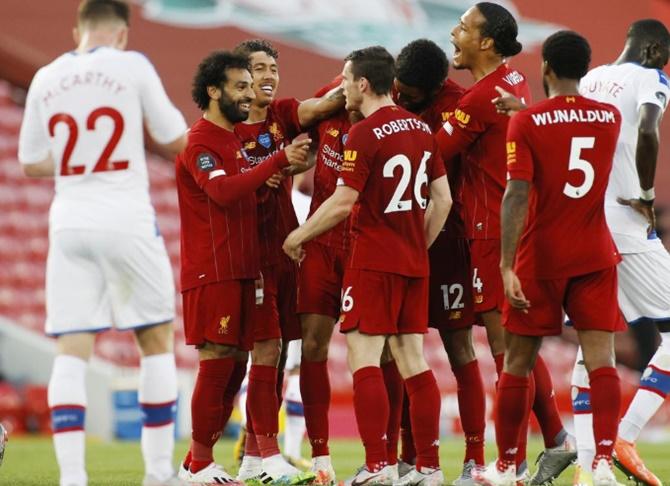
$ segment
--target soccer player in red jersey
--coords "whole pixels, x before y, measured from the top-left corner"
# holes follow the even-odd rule
[[[448,179],[454,203],[446,223],[436,241],[429,249],[430,266],[429,315],[429,326],[438,329],[458,384],[459,409],[466,442],[466,448],[462,475],[453,483],[457,486],[468,483],[473,467],[484,464],[485,403],[484,387],[472,341],[472,326],[475,321],[471,282],[470,252],[463,221],[461,195],[462,177],[459,157],[452,159],[446,162]],[[458,84],[447,78],[449,65],[445,52],[431,40],[420,39],[410,43],[402,49],[397,58],[395,87],[399,104],[422,118],[435,134],[453,114],[464,91]],[[403,421],[402,437],[403,450],[402,457],[403,461],[411,461],[411,431]]]
[[[247,434],[244,457],[237,479],[243,480],[255,477],[268,467],[275,471],[279,468],[278,464],[271,465],[262,459],[278,456],[279,449],[276,437],[278,430],[278,413],[283,381],[283,360],[282,344],[301,337],[300,323],[296,314],[297,266],[282,252],[282,244],[287,235],[298,225],[291,199],[291,179],[288,173],[279,172],[257,191],[257,212],[260,249],[261,273],[263,277],[263,303],[254,311],[254,348],[252,352],[252,364],[249,374],[249,391],[256,390],[263,398],[258,401],[247,400]],[[241,140],[252,167],[257,165],[281,149],[294,138],[318,121],[341,108],[344,104],[341,88],[337,87],[321,98],[312,98],[301,102],[293,98],[275,99],[279,80],[277,61],[278,53],[269,42],[262,40],[248,40],[235,47],[236,52],[248,56],[256,95],[247,120],[236,124],[235,133]],[[297,470],[284,461],[283,468],[287,475],[294,474]]]
[[[510,122],[506,143],[509,180],[502,204],[502,256],[500,266],[507,300],[503,310],[507,347],[503,372],[499,381],[495,415],[498,461],[474,475],[480,485],[515,485],[515,453],[524,416],[522,404],[528,404],[529,376],[543,336],[561,334],[565,310],[577,330],[592,389],[591,399],[597,448],[593,466],[593,486],[614,486],[618,484],[612,470],[611,457],[616,436],[621,397],[613,347],[614,331],[626,328],[618,307],[616,265],[621,260],[605,220],[604,199],[621,123],[620,111],[610,105],[579,96],[579,80],[587,73],[591,51],[586,39],[572,31],[560,31],[549,37],[543,45],[543,79],[548,99],[515,115]],[[582,244],[574,245],[574,235],[579,235]]]
[[[176,174],[181,220],[181,275],[186,343],[198,348],[200,364],[192,401],[192,445],[180,473],[181,478],[194,483],[223,483],[235,480],[213,461],[212,448],[225,424],[224,408],[225,392],[235,367],[234,355],[251,348],[253,325],[251,319],[255,304],[255,280],[259,278],[259,254],[256,221],[256,190],[273,174],[290,164],[304,164],[309,140],[296,142],[252,169],[243,148],[233,131],[234,124],[247,118],[254,95],[247,57],[223,51],[213,53],[201,62],[194,79],[192,97],[205,114],[191,128],[187,147],[176,158]],[[250,389],[250,400],[259,400]]]
[[[509,118],[497,112],[491,100],[497,96],[496,86],[500,86],[522,99],[529,100],[530,94],[525,77],[507,64],[506,59],[520,52],[522,46],[516,39],[518,31],[515,19],[503,6],[483,1],[468,9],[452,32],[452,41],[455,47],[453,66],[457,69],[469,69],[476,83],[465,92],[454,113],[437,134],[444,161],[461,154],[464,175],[463,200],[466,233],[470,241],[473,274],[472,279],[477,317],[486,326],[489,343],[500,376],[505,346],[501,324],[501,312],[504,295],[498,267],[500,259],[500,206],[506,182],[505,151],[505,136]],[[550,375],[543,360],[538,357],[531,381],[530,392],[533,411],[537,417],[545,440],[545,450],[540,459],[536,475],[532,479],[532,484],[541,484],[560,474],[575,458],[574,439],[564,430],[556,405]],[[519,449],[517,472],[524,478],[528,473],[524,432]]]
[[[345,148],[341,177],[335,191],[302,226],[291,233],[284,243],[284,250],[296,260],[304,258],[305,250],[302,245],[333,227],[354,212],[350,257],[344,277],[340,324],[347,337],[349,362],[354,382],[354,406],[359,430],[366,452],[366,463],[352,481],[353,486],[367,483],[392,484],[395,469],[388,465],[385,436],[389,413],[386,389],[379,363],[387,339],[408,391],[413,433],[417,451],[417,467],[402,479],[405,484],[442,484],[444,480],[438,459],[440,395],[435,379],[423,356],[423,335],[427,330],[428,256],[427,251],[446,221],[451,200],[444,167],[428,125],[415,116],[394,104],[390,95],[394,74],[394,59],[383,47],[370,47],[352,52],[347,58],[343,72],[346,109],[360,111],[365,118],[350,129]]]

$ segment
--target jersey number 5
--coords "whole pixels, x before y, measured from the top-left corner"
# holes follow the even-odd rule
[[[584,182],[579,186],[574,186],[569,183],[566,183],[562,192],[569,197],[577,199],[586,195],[592,187],[594,182],[594,169],[591,163],[581,158],[581,151],[584,149],[593,149],[595,142],[595,137],[572,137],[571,142],[568,171],[579,170],[584,174]]]
[[[401,200],[410,184],[412,173],[412,164],[406,155],[399,154],[392,157],[384,164],[383,171],[384,178],[393,178],[397,166],[401,167],[401,177],[399,182],[389,203],[384,212],[388,213],[406,211],[411,211],[412,207],[412,198]],[[428,185],[428,177],[426,173],[426,164],[432,153],[425,151],[419,166],[415,179],[414,186],[414,197],[421,208],[425,209],[427,204],[427,199],[422,196],[422,186]]]
[[[109,159],[120,139],[124,129],[124,121],[122,116],[116,109],[109,107],[100,107],[90,113],[86,121],[86,126],[87,130],[91,131],[95,130],[96,121],[101,117],[110,117],[114,124],[114,128],[111,136],[94,167],[92,172],[98,172],[124,170],[128,168],[129,164],[129,160],[115,161],[110,161]],[[70,166],[69,162],[78,139],[79,133],[78,127],[76,121],[73,116],[65,113],[58,113],[50,117],[48,127],[51,138],[55,135],[55,128],[59,123],[63,123],[67,126],[69,133],[65,148],[63,154],[60,173],[61,176],[80,175],[84,173],[85,169],[85,165],[75,166]]]

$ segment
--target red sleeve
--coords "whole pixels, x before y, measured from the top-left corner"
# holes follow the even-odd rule
[[[527,139],[528,129],[525,125],[526,114],[518,113],[511,118],[508,126],[506,142],[507,161],[508,179],[523,180],[523,181],[532,182],[534,173],[533,158],[531,150]]]
[[[294,98],[286,98],[275,101],[273,104],[273,108],[277,117],[284,125],[287,131],[288,132],[284,134],[289,142],[303,132],[303,128],[300,124],[298,114],[298,109],[300,102]]]
[[[320,88],[314,95],[315,98],[319,98],[323,96],[331,90],[338,87],[342,84],[343,78],[342,74],[338,74],[330,83]]]
[[[184,159],[184,165],[195,180],[199,187],[213,200],[222,207],[226,207],[259,188],[268,178],[281,169],[289,165],[284,151],[279,151],[270,158],[247,172],[228,176],[221,161],[218,156],[205,146],[195,145],[187,149]]]
[[[453,114],[444,123],[436,135],[436,139],[440,148],[441,153],[443,160],[450,160],[458,155],[466,149],[487,129],[490,124],[487,119],[485,108],[490,108],[481,106],[481,101],[474,97],[466,94],[461,100]]]
[[[347,140],[344,147],[344,158],[340,175],[343,184],[361,192],[365,186],[370,173],[370,165],[372,161],[372,157],[369,151],[372,144],[357,127],[352,127],[348,133]]]
[[[446,168],[438,148],[436,140],[434,143],[434,150],[431,157],[430,156],[429,164],[427,168],[427,172],[430,182],[443,176],[447,175]]]

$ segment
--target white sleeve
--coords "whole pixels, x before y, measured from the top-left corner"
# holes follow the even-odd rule
[[[24,113],[19,136],[18,154],[18,158],[21,164],[31,164],[38,163],[44,160],[50,155],[51,143],[48,131],[47,121],[42,119],[39,106],[40,80],[40,72],[38,71],[33,80],[28,91]]]
[[[140,95],[144,119],[149,133],[157,143],[162,144],[174,141],[186,132],[187,127],[183,116],[170,100],[154,67],[146,57],[139,53],[135,53],[142,68],[138,71],[142,74],[138,78]]]
[[[639,110],[643,104],[652,104],[658,106],[664,111],[670,98],[670,82],[667,76],[662,71],[653,69],[647,69],[643,76],[641,76],[637,91],[637,110]]]

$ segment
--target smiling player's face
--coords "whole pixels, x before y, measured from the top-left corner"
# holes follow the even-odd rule
[[[278,66],[276,60],[264,51],[258,51],[253,53],[249,56],[251,71],[256,98],[253,104],[263,107],[268,105],[274,100],[278,86],[279,81]]]
[[[218,100],[219,109],[224,116],[232,123],[236,123],[244,121],[248,118],[251,104],[255,97],[254,91],[252,88],[252,77],[248,70],[244,69],[228,69],[226,72],[227,80],[221,92],[221,96]]]

